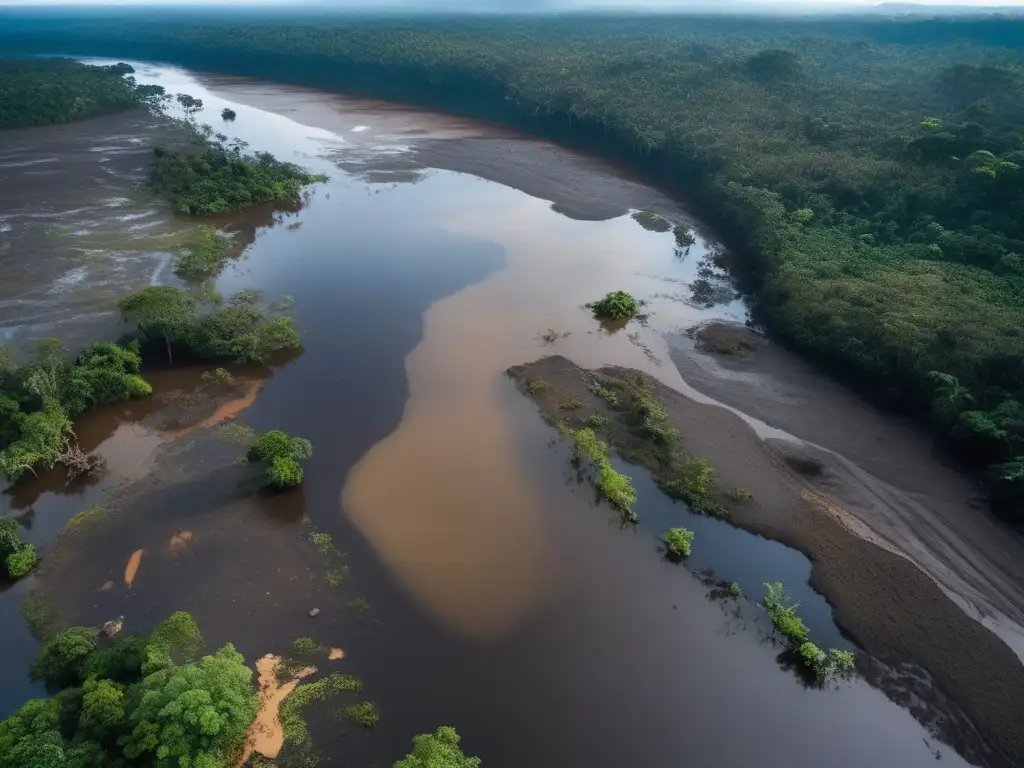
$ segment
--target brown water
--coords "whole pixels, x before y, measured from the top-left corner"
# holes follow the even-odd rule
[[[233,463],[240,449],[207,430],[163,429],[148,417],[168,404],[135,403],[95,412],[78,428],[107,454],[112,473],[92,486],[67,490],[52,476],[7,492],[4,505],[33,524],[27,538],[47,546],[65,519],[88,503],[111,497],[119,510],[107,527],[55,566],[74,578],[49,587],[59,610],[75,620],[96,623],[124,614],[126,633],[146,631],[173,609],[193,611],[211,644],[232,641],[252,661],[304,634],[345,649],[343,669],[361,675],[382,713],[382,724],[369,735],[313,715],[313,736],[334,761],[389,763],[405,753],[410,735],[453,723],[485,765],[700,766],[780,765],[819,766],[965,764],[919,725],[910,710],[977,762],[997,763],[954,707],[929,689],[928,680],[886,670],[821,689],[806,688],[773,647],[762,612],[749,601],[711,601],[707,584],[657,557],[655,534],[680,521],[697,530],[694,563],[758,596],[761,581],[786,580],[821,644],[850,647],[830,621],[828,605],[805,585],[810,565],[799,553],[667,503],[644,472],[627,467],[639,491],[640,530],[622,530],[568,470],[568,454],[503,374],[504,368],[555,350],[587,368],[611,363],[639,368],[683,389],[662,334],[711,318],[744,319],[744,304],[698,271],[713,245],[702,238],[689,254],[676,254],[671,235],[647,232],[628,217],[629,209],[654,208],[679,221],[686,216],[663,196],[597,161],[477,124],[292,88],[198,77],[169,67],[144,67],[138,78],[203,98],[211,123],[225,105],[239,113],[226,132],[333,177],[299,211],[258,213],[224,224],[253,232],[253,244],[217,283],[225,291],[257,286],[274,298],[292,294],[305,353],[241,395],[242,418],[258,430],[277,428],[312,439],[315,449],[302,491],[273,499],[257,495],[250,470]],[[596,323],[581,305],[613,289],[628,290],[647,300],[648,321],[612,332]],[[7,712],[29,693],[22,675],[33,650],[23,633],[4,636],[3,707]],[[310,530],[329,532],[344,555],[320,557],[307,544]],[[146,551],[130,591],[122,585],[126,559],[136,550]],[[16,625],[14,600],[31,582],[0,600],[6,627]],[[339,589],[325,585],[324,572],[345,565],[350,576]],[[194,534],[184,549],[167,544],[182,529]],[[548,328],[570,334],[549,345],[539,337]]]

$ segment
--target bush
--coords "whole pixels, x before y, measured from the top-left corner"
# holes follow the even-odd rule
[[[394,763],[392,768],[478,768],[482,761],[476,757],[467,757],[459,747],[460,738],[454,728],[447,726],[439,727],[433,734],[424,734],[413,737],[413,750],[404,759]]]
[[[365,727],[369,728],[378,724],[380,717],[374,702],[365,701],[350,705],[344,708],[343,713],[344,717]]]
[[[311,442],[303,438],[293,438],[278,430],[271,430],[258,438],[250,447],[246,455],[246,460],[252,463],[265,461],[269,464],[265,473],[265,483],[267,487],[282,491],[300,485],[303,480],[303,471],[298,462],[299,459],[309,459],[312,454]]]
[[[639,304],[633,296],[623,291],[616,291],[608,294],[602,299],[586,305],[598,317],[613,320],[629,319],[636,316],[639,312]]]
[[[799,604],[794,604],[781,583],[764,583],[765,591],[763,604],[774,625],[786,638],[789,645],[794,648],[798,648],[807,641],[809,632],[807,628],[796,613]]]
[[[663,539],[666,546],[666,551],[669,556],[674,559],[681,559],[691,556],[691,546],[694,536],[694,532],[682,527],[672,527],[664,534]]]
[[[18,579],[24,576],[36,566],[39,561],[39,557],[35,547],[30,544],[24,544],[21,548],[6,557],[5,562],[8,575],[11,579]]]

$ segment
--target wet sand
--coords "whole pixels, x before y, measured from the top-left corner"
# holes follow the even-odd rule
[[[963,612],[923,571],[905,557],[873,542],[863,531],[863,523],[848,508],[828,501],[836,493],[831,468],[826,465],[821,475],[800,474],[789,468],[792,458],[807,455],[789,442],[760,440],[740,419],[721,407],[697,403],[660,384],[654,383],[654,395],[666,408],[669,423],[681,432],[683,452],[707,458],[725,487],[744,487],[752,493],[751,500],[730,506],[730,520],[743,527],[794,547],[809,555],[814,565],[811,582],[834,603],[837,621],[869,652],[883,658],[907,658],[919,661],[1009,756],[1024,755],[1024,732],[1020,729],[1017,713],[1024,710],[1024,668],[1009,646]],[[591,375],[562,356],[552,356],[509,371],[523,386],[530,379],[542,379],[552,386],[549,392],[536,398],[544,417],[553,422],[565,416],[558,403],[570,395],[585,402],[587,411],[607,412],[607,403],[586,388]],[[613,367],[599,372],[624,380],[637,371]]]
[[[841,385],[826,378],[777,345],[743,327],[717,325],[670,337],[672,360],[692,387],[825,450],[810,450],[829,469],[823,483],[827,495],[850,511],[871,539],[909,557],[947,593],[1012,647],[1019,657],[1024,657],[1024,536],[992,517],[979,489],[970,479],[947,466],[933,444],[921,428],[898,416],[878,410]],[[719,353],[737,344],[748,350],[740,355]],[[700,342],[710,334],[711,345]]]

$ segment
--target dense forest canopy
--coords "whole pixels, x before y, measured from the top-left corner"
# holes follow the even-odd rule
[[[7,61],[0,59],[0,129],[71,122],[100,114],[138,107],[142,95],[131,80],[123,76],[132,72],[132,68],[126,65],[102,66],[88,66],[66,59],[13,60]]]
[[[198,67],[408,100],[499,120],[618,156],[683,191],[723,236],[758,282],[758,314],[773,333],[881,398],[928,419],[962,446],[965,455],[991,467],[993,487],[1010,513],[1024,518],[1024,56],[1024,21],[1008,19],[945,20],[769,19],[674,17],[513,17],[364,20],[314,16],[232,23],[223,16],[187,19],[184,11],[162,20],[121,16],[7,23],[0,43],[16,50],[86,50],[96,54],[158,58]]]

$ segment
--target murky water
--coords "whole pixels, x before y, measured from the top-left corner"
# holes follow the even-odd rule
[[[568,454],[502,371],[554,350],[589,368],[612,363],[642,369],[675,387],[685,387],[667,356],[662,334],[715,316],[743,320],[744,306],[705,270],[712,245],[702,239],[687,253],[676,253],[671,234],[646,231],[627,216],[630,209],[653,208],[679,221],[686,216],[662,195],[594,160],[478,124],[297,89],[197,76],[174,68],[145,66],[137,77],[204,99],[206,120],[259,148],[333,176],[299,211],[259,211],[222,224],[253,232],[253,243],[217,282],[223,292],[256,286],[273,298],[291,294],[305,352],[241,395],[244,419],[258,430],[277,428],[312,439],[315,450],[302,491],[275,499],[261,498],[233,459],[237,446],[145,422],[152,404],[125,404],[88,415],[78,432],[107,454],[112,473],[93,486],[66,489],[55,476],[8,491],[3,507],[33,523],[30,538],[46,547],[71,513],[121,491],[120,512],[101,538],[73,554],[75,581],[54,588],[58,607],[79,621],[98,622],[124,614],[126,632],[145,631],[172,610],[192,610],[211,643],[234,641],[251,662],[304,634],[346,651],[339,665],[363,677],[382,714],[381,727],[366,735],[314,716],[314,735],[333,761],[388,763],[403,754],[411,734],[453,723],[485,765],[702,766],[774,765],[833,766],[964,764],[958,755],[935,742],[907,712],[862,679],[810,690],[780,662],[761,611],[747,600],[710,601],[708,586],[658,556],[655,534],[675,521],[697,530],[694,563],[758,596],[760,581],[785,579],[821,644],[848,645],[831,623],[826,603],[806,586],[807,558],[717,521],[693,518],[658,494],[646,473],[633,469],[642,528],[623,531],[568,470]],[[601,327],[581,305],[617,288],[647,299],[648,321],[616,332]],[[34,647],[22,635],[4,633],[1,705],[8,712],[30,693],[22,674]],[[312,529],[331,533],[351,576],[339,590],[324,585],[325,563],[304,542]],[[123,587],[125,562],[139,548],[145,551],[130,590]],[[0,598],[1,621],[17,626],[15,593]],[[184,549],[167,543],[182,528],[194,534]],[[566,335],[550,346],[539,337],[549,328]],[[223,127],[218,115],[227,105],[238,119]],[[927,697],[926,687],[914,689],[914,707]]]

